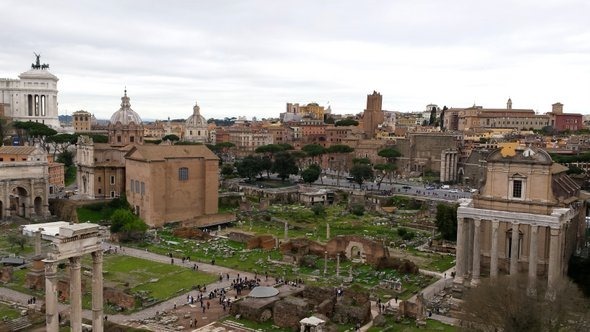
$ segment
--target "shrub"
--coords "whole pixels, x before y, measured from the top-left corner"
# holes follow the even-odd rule
[[[351,208],[351,213],[357,216],[361,216],[364,214],[365,210],[365,209],[364,205],[360,204],[354,204]]]
[[[321,204],[315,204],[311,206],[311,209],[315,216],[321,216],[325,215],[325,207]]]

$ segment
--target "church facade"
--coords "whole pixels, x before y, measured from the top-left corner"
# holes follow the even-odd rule
[[[20,74],[18,79],[8,79],[4,78],[0,79],[0,110],[4,110],[0,116],[6,117],[14,121],[29,121],[41,123],[53,128],[59,128],[58,112],[57,87],[58,78],[48,71],[49,65],[40,63],[40,55],[36,55],[36,62],[31,65],[31,69]]]
[[[125,155],[134,145],[143,144],[143,122],[137,113],[131,109],[130,100],[125,89],[120,109],[112,114],[108,127],[109,143],[94,143],[88,136],[80,136],[78,141],[76,158],[77,170],[77,182],[80,197],[91,199],[100,198],[116,198],[125,193]]]
[[[532,288],[539,279],[546,281],[550,289],[567,271],[568,261],[572,254],[582,245],[584,228],[585,206],[584,201],[579,198],[581,188],[566,174],[567,168],[552,161],[548,153],[540,149],[505,147],[491,152],[486,159],[487,167],[485,182],[478,193],[470,199],[462,200],[457,212],[457,250],[455,283],[463,285],[468,282],[476,286],[484,275],[494,278],[501,274],[515,275],[520,274],[528,274],[529,284]]]

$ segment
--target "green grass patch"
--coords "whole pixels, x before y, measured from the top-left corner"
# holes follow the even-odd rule
[[[72,184],[76,181],[76,176],[77,170],[75,165],[71,165],[65,169],[65,175],[64,173],[65,178],[64,180],[65,186],[68,186]]]
[[[14,319],[20,317],[20,310],[18,309],[13,308],[5,304],[1,303],[0,304],[0,319]]]
[[[435,320],[427,319],[425,327],[420,327],[420,328],[416,326],[415,320],[409,319],[406,318],[399,322],[395,322],[395,321],[393,316],[385,316],[387,321],[386,325],[382,327],[376,327],[374,326],[368,329],[368,332],[384,332],[388,331],[405,332],[455,332],[459,330],[453,326],[448,325]]]

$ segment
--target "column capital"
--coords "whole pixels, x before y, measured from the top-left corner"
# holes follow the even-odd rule
[[[70,269],[80,269],[81,267],[81,258],[80,256],[76,256],[74,257],[70,257],[69,259],[70,265]]]
[[[475,227],[480,227],[481,223],[481,220],[483,219],[479,218],[474,218],[474,223]]]
[[[59,261],[49,260],[43,260],[44,263],[45,273],[46,276],[49,277],[55,276],[57,272],[57,262]]]
[[[93,259],[93,263],[102,263],[103,261],[103,252],[102,250],[98,250],[91,253]]]
[[[558,236],[560,234],[561,230],[560,228],[555,228],[551,227],[550,230],[551,237],[552,236]]]

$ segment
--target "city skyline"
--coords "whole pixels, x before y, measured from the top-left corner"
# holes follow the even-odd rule
[[[22,2],[8,0],[0,4],[0,16],[5,23],[0,56],[0,77],[16,78],[34,61],[33,52],[40,53],[42,62],[50,64],[50,71],[59,78],[59,115],[83,109],[105,120],[118,109],[123,90],[127,87],[132,107],[144,119],[188,118],[196,101],[201,105],[201,114],[207,118],[239,117],[276,118],[288,102],[304,104],[316,102],[340,114],[360,113],[365,107],[366,95],[375,90],[383,94],[383,108],[392,111],[422,111],[428,103],[451,107],[467,107],[475,104],[490,108],[505,107],[507,98],[512,98],[515,108],[531,108],[540,113],[550,112],[552,103],[563,102],[565,112],[586,114],[587,92],[590,88],[590,41],[585,14],[590,8],[590,4],[582,1],[523,1],[516,4],[509,2],[454,1],[450,2],[422,1],[408,3],[333,1],[319,3],[308,1],[294,3],[265,1],[175,2],[173,6],[165,2],[110,1],[75,3],[60,1],[48,3],[40,1]]]

